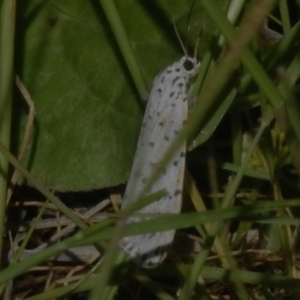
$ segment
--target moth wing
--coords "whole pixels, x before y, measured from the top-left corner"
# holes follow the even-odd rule
[[[161,85],[156,82],[161,79],[158,76],[149,98],[147,108],[145,114],[134,161],[122,204],[122,208],[126,208],[129,204],[133,202],[143,189],[148,178],[152,175],[154,168],[159,168],[159,163],[172,141],[180,130],[187,117],[188,104],[186,100],[185,82],[181,89],[164,89],[167,84]],[[171,160],[167,166],[161,173],[147,194],[149,195],[163,189],[167,191],[167,195],[136,212],[140,214],[179,213],[181,208],[183,179],[184,175],[185,159],[185,153],[186,147],[184,142]],[[142,235],[125,237],[122,241],[122,246],[126,252],[140,264],[146,267],[155,266],[165,258],[166,254],[166,249],[172,242],[175,233],[174,229],[169,231],[159,232]],[[126,221],[130,223],[140,221],[146,218],[134,217],[129,217]]]

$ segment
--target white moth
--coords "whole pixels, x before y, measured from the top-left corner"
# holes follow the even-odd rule
[[[148,102],[137,147],[134,161],[127,186],[122,203],[121,209],[124,209],[134,202],[143,189],[148,178],[152,175],[153,169],[157,166],[164,155],[170,144],[182,127],[188,116],[187,84],[192,76],[196,74],[199,68],[200,64],[196,59],[186,55],[165,69],[155,78]],[[163,197],[138,211],[137,214],[150,214],[179,213],[181,209],[183,182],[185,163],[186,145],[183,143],[167,166],[160,175],[147,193],[149,195],[163,189],[168,193]],[[166,256],[168,246],[172,243],[175,232],[173,229],[168,231],[158,232],[141,235],[124,237],[120,243],[121,248],[138,264],[146,268],[156,267]],[[138,222],[148,218],[139,217],[127,217],[126,223]]]

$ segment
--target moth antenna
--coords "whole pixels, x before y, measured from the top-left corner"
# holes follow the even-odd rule
[[[188,37],[188,33],[190,25],[189,25],[192,13],[193,8],[195,4],[196,0],[194,0],[190,8],[187,20],[187,24],[186,29],[185,38],[186,40],[185,47],[187,50]]]
[[[173,21],[174,29],[177,37],[179,41],[185,55],[186,56],[188,56],[187,49],[188,36],[189,26],[189,22],[191,18],[192,10],[195,4],[196,0],[194,0],[189,11],[187,22],[185,38],[185,42],[184,44],[180,36],[177,28],[176,25],[175,21]]]
[[[197,56],[197,52],[200,39],[202,35],[202,32],[204,31],[201,30],[198,36],[195,47],[193,59],[194,58],[198,57]]]
[[[175,22],[173,22],[175,32],[178,39],[185,55],[188,56],[188,55],[182,40],[180,36],[177,28]]]

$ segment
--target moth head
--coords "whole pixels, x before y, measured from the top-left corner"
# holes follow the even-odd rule
[[[199,70],[200,65],[200,61],[199,63],[196,58],[194,58],[187,56],[185,56],[181,58],[180,63],[183,72],[186,76],[191,77],[195,75],[196,75]]]

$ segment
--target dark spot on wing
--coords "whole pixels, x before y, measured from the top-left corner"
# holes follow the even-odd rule
[[[149,233],[148,235],[148,239],[153,239],[151,238],[155,237],[156,233]]]
[[[180,190],[175,190],[174,195],[175,196],[181,195],[182,193],[182,191]]]
[[[185,157],[185,152],[181,152],[180,155],[180,157]]]
[[[126,243],[126,251],[131,252],[133,249],[133,244],[130,244]]]
[[[163,89],[159,88],[156,90],[160,93],[163,91],[161,90]]]
[[[155,145],[155,143],[154,142],[150,142],[147,144],[151,147],[154,147]]]
[[[180,68],[176,68],[175,70],[176,72],[180,72]]]
[[[169,96],[170,98],[174,96],[175,92],[171,92]]]
[[[173,164],[175,167],[178,166],[178,161],[174,161]]]
[[[164,122],[159,122],[159,125],[162,126],[164,125]]]
[[[176,82],[177,81],[181,78],[179,77],[175,77],[175,78],[172,83],[174,85]]]
[[[151,168],[156,168],[157,167],[157,163],[150,162]]]
[[[164,138],[166,141],[170,141],[170,140],[169,136],[164,136]]]

